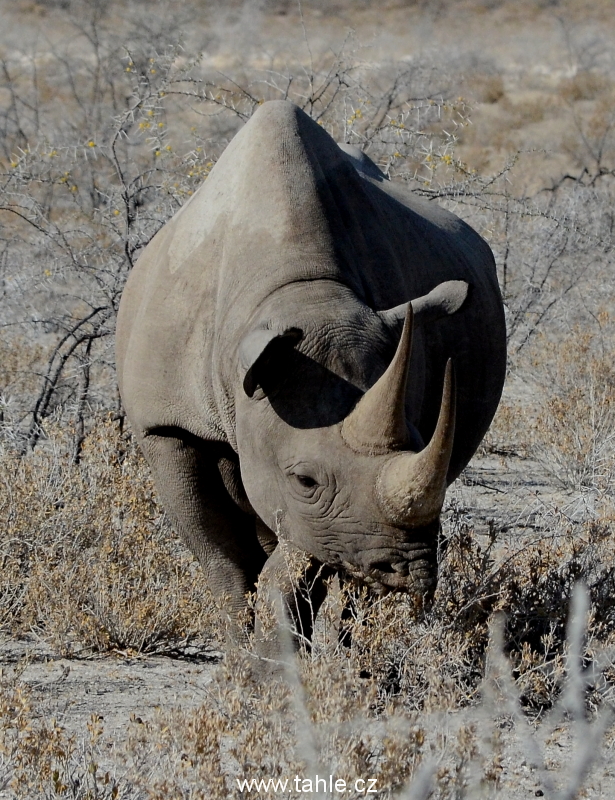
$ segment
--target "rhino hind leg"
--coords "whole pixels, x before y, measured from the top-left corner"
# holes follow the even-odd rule
[[[241,510],[228,493],[221,475],[219,465],[225,445],[201,440],[178,428],[156,429],[141,439],[140,444],[153,473],[156,486],[163,505],[178,533],[201,564],[211,591],[229,626],[227,632],[232,639],[242,640],[241,618],[247,607],[247,594],[255,589],[257,579],[268,556],[257,539],[254,516]]]

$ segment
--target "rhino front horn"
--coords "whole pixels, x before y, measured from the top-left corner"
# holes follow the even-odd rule
[[[433,521],[441,511],[447,485],[447,474],[454,442],[456,402],[455,382],[452,362],[450,358],[446,367],[442,400],[437,425],[429,443],[420,453],[402,453],[391,458],[382,468],[377,483],[378,501],[389,523],[403,527],[417,527]]]
[[[402,334],[393,359],[384,373],[374,385],[364,394],[354,409],[344,421],[341,430],[342,436],[348,445],[357,452],[373,455],[377,455],[407,448],[410,442],[406,423],[405,404],[408,370],[412,350],[413,316],[412,304],[408,303]]]

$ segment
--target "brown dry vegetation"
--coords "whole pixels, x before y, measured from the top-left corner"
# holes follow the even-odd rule
[[[90,724],[81,731],[42,715],[24,663],[4,666],[0,679],[0,797],[152,798],[241,796],[235,779],[335,775],[345,779],[376,778],[379,797],[516,797],[539,791],[550,797],[576,797],[589,773],[588,796],[612,796],[613,779],[599,753],[614,743],[609,727],[615,681],[615,504],[615,399],[612,245],[615,156],[611,4],[595,2],[588,24],[585,4],[574,2],[305,2],[303,24],[293,3],[217,3],[121,4],[99,0],[52,0],[4,6],[14,37],[2,33],[0,267],[0,629],[6,640],[39,638],[67,659],[208,657],[220,647],[219,623],[198,566],[170,530],[120,408],[113,373],[112,332],[123,281],[142,246],[199,185],[232,135],[263,99],[289,95],[339,139],[360,145],[391,177],[452,208],[480,231],[494,248],[508,316],[509,380],[502,406],[475,462],[448,495],[438,591],[429,609],[397,596],[378,597],[335,581],[319,617],[313,649],[290,659],[283,677],[264,685],[255,675],[251,651],[232,651],[216,668],[204,702],[193,708],[161,707],[132,719],[110,751],[95,703]],[[498,61],[497,47],[516,31],[531,40],[532,30],[549,31],[543,58],[514,46]],[[486,29],[493,37],[493,48],[458,47],[458,40],[483,43]],[[416,43],[428,29],[439,55]],[[379,25],[382,43],[361,47]],[[341,43],[349,21],[358,32]]]

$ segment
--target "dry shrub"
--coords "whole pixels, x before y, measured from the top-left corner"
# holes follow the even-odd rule
[[[144,786],[156,799],[178,796],[189,786],[198,798],[225,798],[237,794],[237,779],[277,780],[299,775],[314,780],[316,775],[336,775],[350,782],[368,776],[376,779],[380,796],[390,797],[392,791],[401,787],[421,762],[426,733],[407,717],[393,713],[375,724],[374,716],[364,713],[376,699],[374,687],[365,681],[357,681],[351,669],[341,664],[326,663],[322,660],[304,662],[299,674],[293,665],[285,679],[271,680],[264,684],[254,677],[252,661],[244,654],[234,653],[228,657],[211,686],[209,702],[195,713],[164,713],[151,723],[132,727],[129,750],[136,783]],[[284,797],[299,796],[290,786]],[[266,796],[268,792],[254,792],[254,796]]]
[[[494,615],[505,614],[505,648],[515,674],[518,691],[524,704],[535,709],[551,707],[559,694],[563,676],[565,631],[568,605],[575,585],[580,580],[587,582],[593,609],[588,631],[587,649],[598,651],[615,643],[615,550],[612,536],[613,518],[605,516],[577,526],[546,508],[532,513],[532,526],[545,530],[532,536],[506,537],[493,526],[488,537],[478,537],[468,523],[462,508],[449,511],[447,548],[442,560],[438,587],[432,607],[422,610],[411,598],[394,594],[375,600],[366,591],[355,594],[350,652],[345,654],[357,673],[375,681],[382,704],[395,697],[405,706],[418,711],[460,708],[475,701],[484,675],[490,625]]]
[[[576,164],[583,169],[578,179],[590,185],[599,178],[612,177],[615,166],[615,88],[611,81],[595,99],[591,107],[580,111],[571,106],[570,113],[572,124],[563,140],[563,147],[575,160]]]
[[[300,673],[292,665],[285,679],[261,682],[253,671],[253,663],[245,654],[232,653],[220,669],[208,691],[208,702],[196,711],[166,710],[148,722],[133,716],[126,739],[116,751],[117,761],[110,769],[104,766],[102,721],[94,714],[82,742],[53,721],[40,720],[30,703],[30,693],[15,674],[0,682],[0,776],[14,798],[47,797],[106,798],[166,798],[185,796],[215,800],[242,795],[238,789],[237,780],[288,780],[289,786],[283,797],[299,797],[291,778],[314,779],[316,775],[342,777],[351,786],[356,779],[377,781],[378,797],[391,798],[421,768],[430,735],[412,716],[391,709],[383,717],[366,711],[375,698],[372,685],[356,681],[350,670],[319,662],[303,663]],[[430,738],[441,750],[437,797],[451,798],[467,778],[467,764],[476,753],[476,726],[461,724]],[[271,792],[252,790],[253,796],[270,796]]]
[[[542,712],[554,704],[569,680],[578,695],[563,691],[564,708],[583,717],[586,712],[585,679],[572,678],[577,652],[582,653],[586,673],[595,676],[590,695],[596,707],[613,692],[606,675],[594,680],[613,665],[600,657],[612,636],[612,620],[594,608],[586,633],[565,638],[564,624],[578,571],[561,569],[570,552],[574,562],[612,558],[612,546],[597,553],[605,538],[588,535],[583,548],[573,536],[548,546],[535,542],[496,564],[491,547],[481,551],[468,535],[450,546],[442,578],[449,586],[437,597],[434,611],[422,616],[402,598],[371,599],[365,594],[356,595],[351,648],[301,655],[297,663],[291,660],[284,677],[263,682],[255,664],[245,653],[231,652],[210,686],[206,705],[195,712],[167,711],[148,723],[133,722],[127,752],[131,782],[160,799],[190,792],[190,796],[220,798],[234,794],[238,780],[268,781],[334,775],[348,780],[376,778],[379,797],[399,797],[403,786],[427,784],[435,799],[489,797],[500,788],[506,751],[518,760],[525,736],[530,743],[531,765],[541,760],[520,709],[522,704]],[[593,717],[582,736],[590,735],[593,750],[583,756],[591,763],[608,717]],[[613,587],[612,582],[592,585],[592,599],[599,604]],[[497,608],[511,611],[505,630],[492,620]],[[502,741],[502,728],[515,728],[514,743]],[[290,782],[283,796],[298,797],[302,791]],[[579,781],[585,773],[578,769],[571,779]],[[554,712],[555,728],[561,720],[559,709]],[[254,796],[269,796],[264,786]]]
[[[529,124],[541,122],[543,120],[548,109],[548,102],[544,97],[538,98],[521,99],[514,101],[507,96],[502,99],[501,107],[505,115],[505,121],[506,127],[514,129],[524,127]]]
[[[570,597],[579,578],[588,583],[592,607],[583,652],[584,664],[595,677],[586,698],[595,709],[612,699],[615,670],[605,654],[614,643],[615,601],[613,515],[606,502],[578,525],[548,506],[532,510],[532,535],[508,536],[492,523],[489,536],[476,535],[468,509],[452,505],[445,514],[445,543],[433,606],[425,607],[412,598],[393,594],[380,598],[348,586],[346,600],[332,587],[313,651],[300,653],[298,668],[283,682],[262,679],[248,653],[230,652],[209,690],[207,703],[197,712],[169,711],[143,724],[135,719],[121,759],[126,782],[120,785],[106,767],[97,771],[101,797],[180,796],[223,798],[235,791],[234,779],[338,774],[346,778],[375,776],[383,797],[393,796],[409,778],[414,781],[436,751],[439,765],[429,775],[435,798],[469,797],[476,774],[490,792],[500,786],[502,744],[494,724],[471,716],[484,690],[493,615],[506,615],[503,639],[517,703],[541,713],[558,702],[567,669],[566,623]],[[3,625],[19,633],[34,627],[63,653],[87,653],[129,648],[143,652],[170,651],[195,636],[212,636],[215,624],[199,569],[167,530],[153,496],[147,469],[134,444],[110,419],[101,419],[85,442],[81,464],[71,463],[71,431],[49,427],[44,444],[23,458],[7,450],[0,461],[6,491],[0,507],[3,526]],[[21,714],[29,733],[18,733],[20,716],[7,710],[3,735],[7,753],[22,741],[23,769],[7,758],[5,768],[21,798],[33,795],[62,796],[63,786],[95,760],[83,741],[40,719],[24,699]],[[594,339],[576,334],[557,354],[541,341],[541,375],[550,388],[583,386],[584,375],[609,376]],[[16,709],[15,686],[2,688],[5,708]],[[513,410],[503,412],[507,439],[514,434]],[[339,611],[346,602],[352,619],[340,622]],[[548,438],[565,445],[558,428]]]
[[[581,100],[592,100],[599,96],[611,88],[612,83],[607,76],[598,72],[587,70],[580,70],[573,77],[563,79],[559,86],[559,93],[566,102],[571,103]]]
[[[2,532],[2,593],[0,603],[0,622],[18,634],[36,628],[62,652],[84,654],[118,649],[152,653],[169,650],[195,639],[211,639],[215,627],[212,602],[197,564],[170,532],[153,497],[150,474],[131,437],[120,434],[117,424],[108,418],[100,420],[85,441],[81,466],[72,464],[70,439],[72,431],[50,427],[45,445],[24,458],[9,450],[1,456],[0,469],[5,490],[0,506]]]
[[[431,797],[438,800],[489,798],[503,788],[504,764],[517,764],[524,753],[531,769],[540,770],[533,784],[553,789],[538,740],[561,730],[562,712],[573,716],[577,730],[577,761],[570,775],[560,774],[568,793],[560,796],[574,797],[598,752],[597,747],[609,723],[608,714],[585,719],[585,681],[577,666],[586,614],[577,612],[569,626],[566,701],[542,724],[544,736],[539,738],[521,715],[518,694],[500,645],[501,627],[493,625],[480,706],[453,713],[444,711],[419,715],[378,701],[373,683],[356,677],[350,664],[305,660],[290,666],[285,678],[263,682],[253,671],[253,662],[243,653],[231,653],[209,686],[207,703],[195,711],[165,710],[149,721],[133,716],[125,741],[116,742],[113,765],[104,767],[102,720],[93,715],[83,738],[71,736],[61,726],[40,718],[30,704],[29,692],[14,675],[0,682],[0,776],[14,798],[48,797],[101,798],[152,798],[187,797],[220,800],[236,796],[272,796],[271,784],[241,791],[237,781],[286,781],[282,797],[295,798],[306,793],[294,783],[331,775],[344,778],[350,788],[356,778],[376,781],[379,798]],[[329,798],[341,795],[325,792],[320,795]]]
[[[520,402],[511,398],[509,391],[501,401],[490,427],[479,448],[478,455],[486,455],[493,454],[505,457],[510,456],[529,457],[531,450],[531,446],[528,435],[527,420],[524,414],[524,407]]]
[[[469,91],[480,103],[492,104],[496,103],[504,97],[505,93],[504,82],[502,76],[498,74],[486,74],[484,75],[477,75],[473,76],[469,87]]]
[[[532,361],[540,375],[537,382],[535,420],[530,429],[533,453],[552,477],[563,487],[605,492],[612,487],[615,476],[615,373],[611,355],[612,325],[607,312],[597,315],[603,330],[598,334],[577,327],[567,336],[554,343],[542,335],[534,346]]]

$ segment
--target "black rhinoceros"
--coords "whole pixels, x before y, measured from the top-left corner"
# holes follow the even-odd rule
[[[491,421],[500,398],[505,372],[505,326],[493,255],[484,240],[458,217],[412,195],[404,186],[388,181],[364,154],[336,144],[324,130],[290,101],[265,102],[228,146],[202,187],[148,244],[131,273],[121,301],[117,332],[117,368],[124,407],[151,468],[162,502],[180,534],[200,560],[213,593],[233,618],[246,607],[246,594],[257,585],[278,585],[296,622],[309,634],[310,618],[322,597],[322,585],[315,580],[310,599],[295,594],[278,540],[284,539],[310,556],[323,575],[340,569],[376,587],[425,593],[435,584],[439,518],[446,488],[468,463]]]

